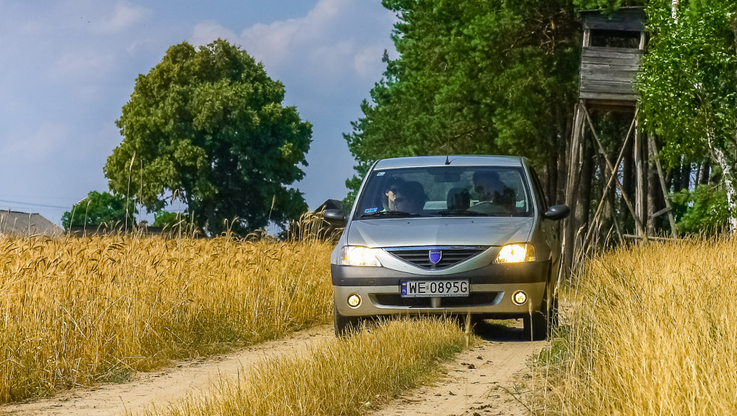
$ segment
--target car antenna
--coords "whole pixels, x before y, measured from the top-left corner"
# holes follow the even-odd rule
[[[452,163],[449,161],[449,157],[447,154],[446,157],[445,165],[449,165]]]

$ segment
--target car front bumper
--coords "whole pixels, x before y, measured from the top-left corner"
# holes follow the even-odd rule
[[[548,269],[548,262],[536,262],[532,263],[511,265],[491,265],[475,270],[452,274],[432,275],[405,273],[381,267],[375,268],[342,266],[332,265],[332,273],[335,305],[340,314],[346,316],[365,316],[403,314],[417,315],[428,314],[483,315],[487,317],[507,318],[523,316],[541,309],[547,283]],[[469,280],[469,297],[405,298],[401,296],[400,281],[432,279]],[[520,290],[524,291],[528,300],[520,306],[512,302],[512,294]],[[349,306],[348,299],[350,295],[358,295],[362,301],[355,307]]]

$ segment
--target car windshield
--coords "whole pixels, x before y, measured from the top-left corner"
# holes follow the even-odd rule
[[[518,167],[462,166],[449,166],[445,167],[403,168],[374,170],[368,178],[357,205],[356,219],[381,218],[427,217],[449,216],[453,217],[476,216],[507,216],[526,217],[532,215],[532,203],[528,183],[522,169]]]

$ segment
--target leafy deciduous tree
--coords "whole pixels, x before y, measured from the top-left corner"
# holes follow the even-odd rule
[[[193,217],[196,224],[213,234],[224,232],[226,220],[240,219],[230,225],[235,232],[244,233],[266,225],[269,219],[279,224],[298,217],[307,209],[301,192],[286,187],[305,176],[299,165],[306,165],[305,155],[311,142],[311,124],[301,120],[295,108],[282,105],[285,92],[283,84],[268,77],[263,67],[245,52],[223,40],[218,40],[208,45],[196,48],[186,42],[170,47],[161,62],[145,75],[139,75],[129,102],[124,106],[120,119],[116,122],[124,139],[108,159],[104,169],[110,188],[120,194],[134,193],[149,211],[160,211],[165,205],[164,193],[169,191],[186,201],[189,216]]]
[[[91,191],[88,196],[73,206],[71,212],[65,212],[62,217],[62,225],[64,229],[69,230],[71,226],[83,226],[93,230],[100,225],[107,224],[111,226],[124,224],[126,217],[126,201],[124,197],[119,195],[114,195],[107,192],[100,193],[96,191]],[[133,201],[129,201],[128,206],[128,224],[135,225],[135,219],[134,215],[138,212]]]
[[[651,0],[648,6],[648,26],[651,37],[648,54],[644,58],[638,85],[642,118],[648,130],[664,139],[663,158],[673,166],[683,155],[692,160],[701,160],[707,153],[721,169],[731,215],[731,229],[737,231],[737,195],[735,191],[735,171],[737,160],[737,56],[735,52],[735,32],[737,28],[737,4],[732,0],[693,0],[680,2],[674,15],[671,1]]]

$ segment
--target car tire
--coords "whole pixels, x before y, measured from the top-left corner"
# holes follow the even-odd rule
[[[540,310],[528,315],[523,318],[523,337],[527,340],[537,341],[546,340],[550,334],[551,330],[558,326],[558,300],[556,296],[548,301],[547,296]]]
[[[341,315],[338,311],[336,306],[334,304],[334,329],[336,337],[341,337],[349,335],[354,332],[360,330],[362,319],[361,317],[347,316]]]

